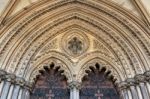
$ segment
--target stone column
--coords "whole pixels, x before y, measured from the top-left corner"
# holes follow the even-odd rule
[[[12,97],[13,92],[14,88],[14,84],[11,84],[8,95],[7,99],[11,99]]]
[[[25,81],[23,78],[18,77],[15,79],[14,90],[12,96],[12,98],[10,99],[18,99],[20,88],[24,85]]]
[[[149,97],[148,92],[146,88],[146,83],[145,85],[146,81],[146,77],[144,75],[140,74],[138,75],[136,75],[135,78],[136,81],[139,85],[143,98],[144,99],[149,99]]]
[[[6,73],[4,70],[0,70],[0,96],[2,94],[2,90],[4,85],[4,81]]]
[[[136,84],[135,86],[136,83],[134,79],[132,78],[128,78],[127,81],[129,87],[131,91],[132,97],[134,99],[139,99],[136,88],[135,89]]]
[[[25,84],[22,90],[22,98],[20,99],[30,99],[30,92],[32,92],[33,84],[34,83],[29,82],[25,82]]]
[[[6,74],[5,77],[4,86],[2,92],[1,99],[7,99],[10,87],[12,83],[13,81],[14,83],[15,75],[11,74]]]
[[[128,84],[124,81],[120,83],[119,82],[118,86],[121,97],[121,99],[129,99],[128,93],[127,89],[128,91]]]
[[[146,81],[148,82],[146,82],[146,86],[148,93],[150,99],[150,71],[148,71],[144,73]]]
[[[79,90],[81,85],[82,84],[76,81],[73,81],[69,83],[70,93],[70,99],[79,99],[80,98],[79,95]]]
[[[18,99],[22,99],[22,95],[23,89],[21,88],[19,92],[19,94]]]

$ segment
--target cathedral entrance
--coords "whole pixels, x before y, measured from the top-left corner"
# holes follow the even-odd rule
[[[51,68],[49,69],[50,68],[45,68],[45,71],[41,71],[40,70],[41,74],[37,79],[37,83],[36,81],[35,87],[33,91],[33,94],[31,95],[31,99],[69,99],[69,94],[70,94],[68,89],[67,86],[67,81],[66,77],[61,75],[61,73],[64,71],[58,71],[59,67],[55,69],[53,68],[54,66],[55,65],[51,64]]]
[[[70,99],[70,91],[68,87],[67,80],[68,79],[64,76],[60,74],[64,72],[63,71],[59,71],[59,67],[55,68],[54,69],[54,64],[51,64],[50,68],[46,67],[44,69],[46,70],[42,70],[40,71],[41,75],[38,76],[37,79],[33,92],[31,96],[31,99]],[[101,72],[99,69],[99,64],[96,64],[96,68],[92,67],[90,67],[91,71],[86,71],[88,74],[88,76],[85,76],[82,81],[82,83],[80,89],[79,89],[80,91],[79,96],[80,94],[80,99],[119,99],[119,95],[116,90],[116,89],[111,80],[106,77],[107,74],[105,72],[105,68],[101,69]]]
[[[116,90],[116,89],[113,84],[111,80],[107,79],[106,76],[108,74],[104,74],[105,68],[103,68],[100,72],[99,70],[99,66],[100,65],[96,64],[96,68],[91,67],[91,69],[90,67],[91,71],[86,71],[88,72],[88,76],[85,76],[83,79],[81,88],[80,93],[80,99],[119,99],[119,96]]]

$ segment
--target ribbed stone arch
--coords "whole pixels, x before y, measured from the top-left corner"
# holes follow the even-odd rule
[[[130,91],[136,93],[135,85],[137,85],[136,87],[141,83],[141,87],[147,84],[145,76],[140,80],[141,76],[138,77],[138,85],[133,77],[137,74],[142,74],[150,69],[150,44],[149,31],[142,21],[138,19],[133,15],[129,12],[105,0],[47,0],[44,2],[38,3],[27,8],[23,11],[13,16],[6,22],[5,26],[0,29],[0,63],[1,69],[18,77],[19,76],[28,81],[34,82],[34,78],[39,74],[39,70],[43,70],[43,66],[48,65],[55,60],[55,64],[60,65],[56,63],[61,61],[61,69],[59,70],[64,70],[64,74],[67,76],[72,87],[78,89],[79,85],[78,81],[81,82],[81,78],[86,75],[85,71],[89,69],[90,65],[85,65],[90,62],[94,63],[98,63],[106,68],[106,75],[108,72],[108,76],[113,76],[117,84],[122,81],[126,83],[125,86],[121,84],[120,90],[124,96],[128,92],[124,92],[124,89],[130,93],[127,94],[131,95]],[[54,38],[61,34],[65,34],[68,30],[72,30],[76,28],[84,32],[91,36],[97,40],[105,46],[110,52],[106,54],[98,51],[85,53],[79,57],[77,57],[78,61],[74,63],[69,56],[59,50],[50,51],[39,55],[39,51],[43,48],[43,45],[49,42]],[[3,90],[3,97],[8,97],[4,92],[9,93],[9,87],[14,85],[14,78],[6,77],[4,87],[8,90]],[[21,86],[17,85],[18,89],[12,90],[13,93],[18,92],[23,85],[22,80],[19,82]],[[24,86],[30,88],[32,84],[28,84]],[[146,89],[141,92],[145,93]],[[26,90],[28,94],[29,94],[29,90]],[[16,97],[14,93],[12,97]],[[137,99],[137,96],[131,96],[134,97]],[[110,70],[112,72],[109,74]],[[149,79],[146,74],[147,79]]]
[[[80,18],[80,15],[79,15],[75,13],[75,14],[71,16],[76,16],[73,18]],[[140,57],[136,57],[136,61],[135,59],[136,62],[138,58],[139,59],[142,60],[140,59],[141,57],[143,60],[142,56],[139,58]],[[144,66],[147,66],[148,65],[148,60],[147,62]],[[10,65],[14,66],[11,62]],[[144,64],[145,63],[140,63],[140,65]],[[9,64],[7,62],[6,60],[6,64]],[[145,59],[147,59],[146,57]],[[148,67],[144,67],[146,68]],[[2,52],[3,52],[3,51],[2,50]],[[10,53],[10,55],[11,55],[11,54]],[[132,53],[132,55],[133,55],[133,54]],[[144,54],[143,53],[143,55],[144,55]],[[5,56],[5,55],[4,54],[4,56]],[[132,61],[133,61],[133,60],[132,59]],[[137,65],[137,64],[136,63],[136,65]],[[143,69],[143,71],[144,71],[144,70]],[[146,64],[147,64],[147,65],[146,65]]]
[[[118,69],[120,68],[116,66],[119,65],[108,60],[108,58],[106,58],[107,56],[106,57],[103,55],[99,55],[102,53],[92,53],[92,57],[93,56],[92,58],[90,55],[81,60],[79,64],[77,65],[80,67],[78,71],[80,72],[77,73],[77,77],[75,78],[79,78],[77,79],[81,82],[83,77],[87,75],[86,70],[89,70],[90,72],[90,68],[89,67],[97,68],[95,67],[97,63],[98,64],[100,65],[99,70],[101,70],[103,68],[107,69],[105,70],[106,74],[108,71],[112,71],[111,72],[109,76],[113,76],[114,78],[112,79],[116,80],[116,83],[118,83],[125,80],[127,78],[128,78],[124,71]]]
[[[74,71],[71,65],[72,65],[72,61],[69,59],[63,54],[56,52],[52,52],[48,53],[45,53],[45,55],[43,55],[37,59],[33,61],[27,69],[25,73],[24,78],[27,80],[34,81],[34,79],[35,79],[38,74],[39,76],[39,70],[43,70],[45,65],[46,67],[50,68],[49,65],[50,64],[52,63],[56,66],[53,68],[57,68],[59,65],[60,69],[58,70],[63,70],[64,72],[63,74],[67,77],[68,81],[72,81],[73,77],[72,78],[72,74]]]

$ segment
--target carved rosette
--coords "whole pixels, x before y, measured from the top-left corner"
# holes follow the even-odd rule
[[[90,44],[89,45],[89,40],[87,36],[83,33],[71,32],[70,32],[66,34],[62,37],[61,43],[63,44],[61,44],[64,51],[68,54],[73,57],[76,57],[82,54],[87,51],[88,48]]]

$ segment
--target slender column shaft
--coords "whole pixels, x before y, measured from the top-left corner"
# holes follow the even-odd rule
[[[144,74],[146,80],[147,80],[146,84],[149,97],[148,99],[150,99],[150,69],[148,72],[147,70]]]
[[[129,99],[132,99],[132,95],[130,90],[127,90],[128,96]]]
[[[30,99],[30,94],[29,90],[26,89],[25,92],[25,99]]]
[[[23,99],[21,98],[22,96],[23,90],[24,89],[20,88],[18,99]]]
[[[141,91],[138,85],[136,87],[139,99],[143,99]]]
[[[74,93],[72,89],[70,89],[70,99],[73,99],[74,95]]]
[[[143,99],[149,99],[149,96],[146,88],[144,83],[139,83],[140,88],[143,96]]]
[[[10,88],[9,93],[7,99],[11,99],[14,88],[14,87],[13,83]]]
[[[129,99],[129,97],[127,91],[129,89],[125,89],[123,90],[124,92],[124,99]]]
[[[149,97],[150,99],[150,85],[147,81],[146,83],[147,89],[148,91]]]
[[[136,92],[135,86],[130,86],[131,91],[132,95],[132,98],[135,99],[139,99],[137,94],[137,90]]]
[[[0,94],[1,96],[2,92],[4,86],[4,82],[3,80],[0,84]]]
[[[73,99],[79,99],[79,88],[78,90],[75,86],[74,88],[70,89],[70,98]]]
[[[25,97],[26,89],[22,89],[22,92],[21,99],[25,99]]]
[[[11,83],[12,82],[8,82],[6,81],[4,85],[4,87],[2,93],[1,99],[7,99],[8,94]]]
[[[80,83],[75,81],[74,81],[69,84],[70,90],[70,99],[79,99],[79,91]]]
[[[8,74],[3,70],[0,69],[0,97],[1,97],[4,85],[4,80],[6,76],[4,75]]]
[[[128,87],[128,86],[127,82],[123,81],[124,82],[120,82],[118,85],[119,91],[121,94],[121,99],[129,99],[128,92],[127,93]]]
[[[14,91],[13,92],[12,99],[18,99],[18,98],[20,87],[19,85],[16,85]]]
[[[123,89],[119,92],[121,92],[121,99],[129,99],[129,98],[128,94],[127,89]]]

